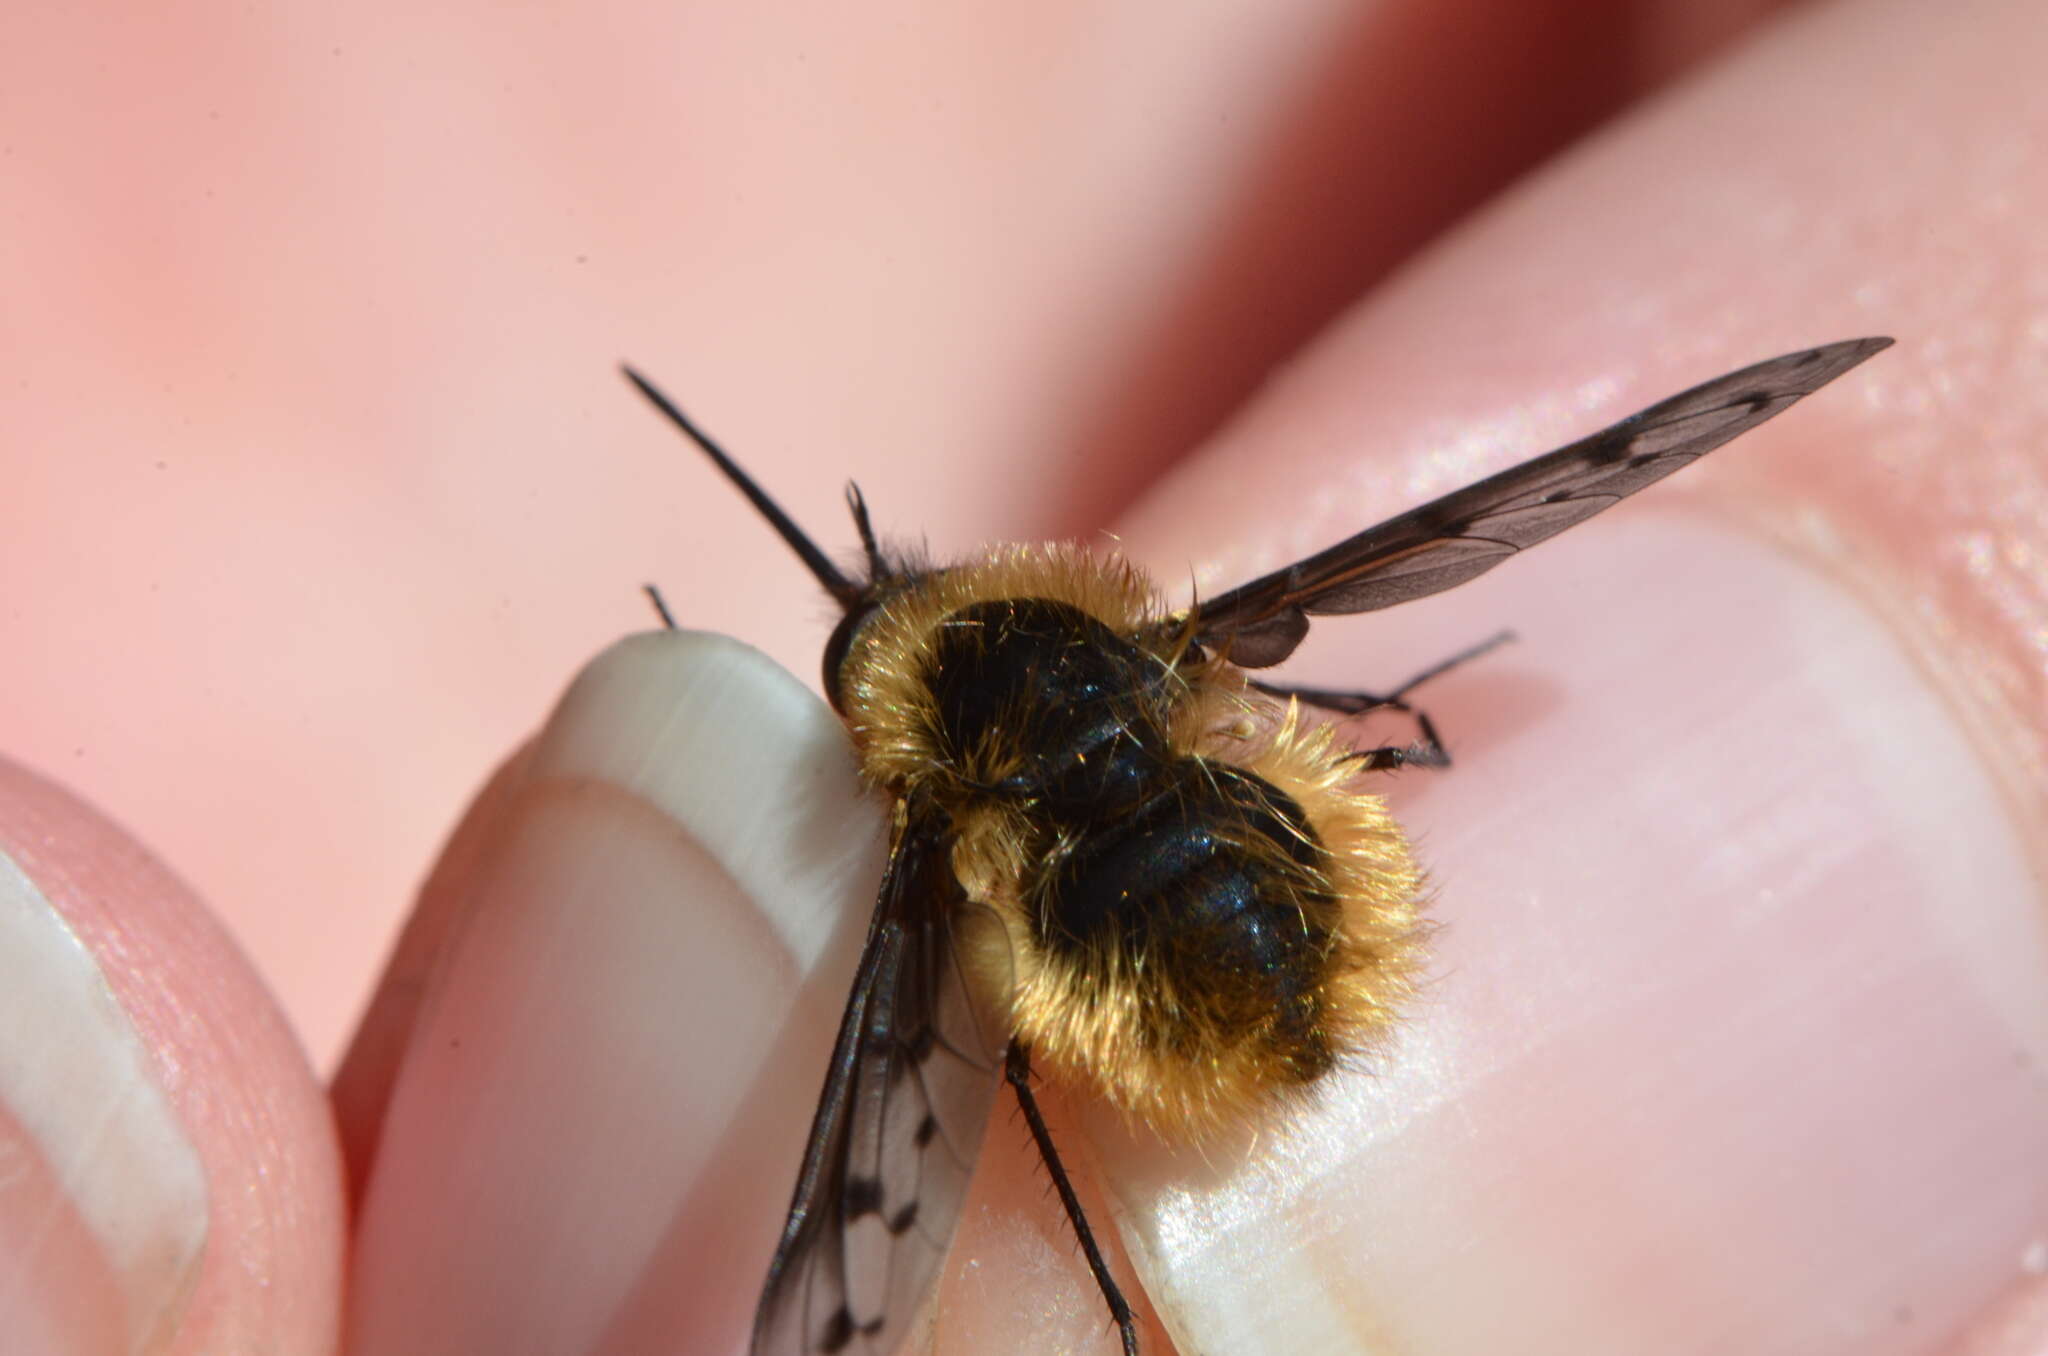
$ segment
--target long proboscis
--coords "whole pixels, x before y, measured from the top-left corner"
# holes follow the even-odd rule
[[[861,586],[848,578],[794,521],[710,436],[692,421],[667,395],[630,365],[621,365],[622,374],[659,410],[705,452],[717,467],[732,481],[793,550],[823,586],[843,606],[851,606],[862,594]]]

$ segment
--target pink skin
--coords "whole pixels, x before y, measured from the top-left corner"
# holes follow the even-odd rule
[[[213,1234],[176,1351],[333,1351],[343,1294],[348,1215],[335,1124],[361,1195],[392,1077],[466,879],[489,868],[502,807],[487,795],[445,853],[329,1103],[276,1022],[281,1003],[323,1066],[334,1064],[449,818],[588,654],[645,620],[630,585],[661,578],[689,626],[742,635],[809,679],[825,611],[782,549],[606,371],[626,355],[675,388],[830,546],[848,541],[836,485],[857,473],[883,526],[936,549],[1110,527],[1169,591],[1225,583],[1725,369],[1813,341],[1891,332],[1899,349],[1646,501],[1436,604],[1323,628],[1304,679],[1381,684],[1506,622],[1524,642],[1431,694],[1461,772],[1395,787],[1438,884],[1439,980],[1370,1095],[1337,1094],[1341,1149],[1284,1174],[1326,1205],[1310,1226],[1376,1240],[1360,1303],[1396,1350],[1507,1350],[1481,1309],[1541,1325],[1547,1294],[1608,1305],[1621,1350],[2043,1351],[2048,1305],[2020,1259],[2048,1230],[2041,890],[1978,869],[2048,839],[2048,391],[2039,6],[2011,0],[1939,8],[1864,0],[1725,31],[1726,7],[1327,7],[1109,26],[1100,10],[853,11],[718,7],[449,16],[62,12],[18,20],[0,50],[5,119],[2,445],[17,449],[0,602],[20,662],[0,667],[10,749],[132,825],[209,898],[253,966],[104,821],[33,778],[7,778],[1,836],[92,946],[154,1053],[210,1178]],[[1114,1350],[1016,1125],[999,1115],[939,1303],[938,1350]],[[1201,1174],[1052,1091],[1096,1194],[1145,1215]],[[645,1305],[671,1350],[731,1350],[748,1300]],[[1948,743],[1873,754],[1866,729],[1917,701]],[[1597,138],[1552,158],[1597,118],[1696,65]],[[1811,905],[1749,932],[1739,916],[1790,897]],[[1534,170],[1453,234],[1449,221]],[[769,958],[735,976],[789,984]],[[800,1103],[816,1061],[787,1072]]]

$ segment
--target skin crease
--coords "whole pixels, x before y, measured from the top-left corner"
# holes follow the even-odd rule
[[[1092,9],[881,15],[796,7],[473,13],[142,17],[115,8],[18,20],[0,58],[8,394],[0,409],[16,511],[0,548],[0,607],[21,662],[0,673],[4,747],[116,816],[201,890],[253,959],[253,972],[194,925],[200,905],[157,884],[109,887],[158,947],[100,947],[120,994],[163,982],[205,997],[217,1031],[269,1029],[260,972],[325,1068],[333,1064],[454,807],[519,743],[581,659],[645,619],[631,585],[661,578],[693,626],[741,635],[808,677],[825,612],[779,545],[626,395],[608,365],[626,355],[671,386],[829,546],[848,542],[837,485],[856,472],[883,526],[947,552],[986,540],[1113,528],[1166,581],[1225,582],[1701,379],[1802,344],[1879,331],[1903,340],[1862,374],[1656,494],[1797,551],[1878,614],[1969,733],[2021,836],[2048,842],[2043,740],[2048,476],[2040,146],[2048,121],[2033,62],[2048,27],[2018,0],[1943,10],[1869,0],[1723,30],[1705,6],[1311,6],[1110,26]],[[347,1219],[326,1106],[292,1050],[266,1039],[196,1062],[175,1025],[143,1026],[166,1068],[203,1069],[242,1117],[193,1117],[202,1156],[271,1152],[292,1169],[256,1176],[254,1226],[222,1218],[178,1350],[332,1350]],[[1111,1345],[1023,1142],[1001,1115],[941,1303],[940,1350]],[[1529,584],[1371,635],[1366,683],[1386,680],[1537,605]],[[384,1056],[365,1046],[339,1116],[358,1165],[372,1152]],[[2040,1350],[2042,1305],[2005,1293],[1975,1336],[1984,1352]],[[1915,1309],[1971,1312],[2023,1281],[1948,1275]],[[1438,876],[1471,881],[1444,804],[1415,792]],[[1489,737],[1483,676],[1431,708],[1477,748]],[[1477,782],[1457,807],[1468,822],[1521,824],[1517,786]],[[1240,420],[1190,454],[1282,362],[1292,363]],[[1642,98],[1642,106],[1559,159],[1579,133]],[[1501,437],[1474,449],[1449,437],[1476,421]],[[373,1034],[403,1043],[389,991]],[[1452,221],[1540,164],[1461,230]],[[1083,1118],[1052,1092],[1056,1127]]]

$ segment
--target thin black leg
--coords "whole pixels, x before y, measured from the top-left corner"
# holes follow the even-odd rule
[[[1450,756],[1428,714],[1407,701],[1408,695],[1425,683],[1514,639],[1512,631],[1503,631],[1424,669],[1387,694],[1283,686],[1252,680],[1249,685],[1262,693],[1347,715],[1360,715],[1376,709],[1395,709],[1413,716],[1422,739],[1408,746],[1383,746],[1356,752],[1349,757],[1363,764],[1366,771],[1381,771],[1407,767],[1445,768],[1451,765]]]
[[[1407,767],[1439,769],[1451,766],[1451,758],[1427,713],[1409,704],[1398,693],[1385,695],[1282,686],[1251,680],[1248,685],[1265,694],[1352,716],[1379,709],[1395,709],[1409,714],[1415,721],[1422,739],[1406,746],[1388,745],[1357,751],[1346,756],[1346,760],[1360,762],[1366,771],[1387,771]]]
[[[1029,1087],[1030,1072],[1028,1047],[1013,1039],[1007,1050],[1005,1075],[1016,1096],[1042,1158],[1121,1337],[1124,1356],[1138,1356],[1137,1336],[1133,1313],[1109,1271]]]
[[[1438,770],[1450,767],[1452,760],[1432,721],[1425,712],[1407,707],[1414,718],[1422,738],[1418,742],[1404,746],[1382,746],[1356,751],[1345,756],[1345,760],[1361,763],[1365,771],[1388,771],[1408,767],[1417,767]]]
[[[678,629],[674,618],[657,586],[651,583],[642,585],[643,591],[656,612],[659,619],[665,629]]]
[[[1482,641],[1450,656],[1412,676],[1396,689],[1392,697],[1399,702],[1416,688],[1467,662],[1476,659],[1517,638],[1513,630],[1503,630]]]

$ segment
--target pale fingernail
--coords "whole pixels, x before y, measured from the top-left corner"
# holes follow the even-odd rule
[[[1335,1079],[1318,1107],[1266,1130],[1234,1165],[1150,1156],[1105,1134],[1106,1167],[1126,1210],[1126,1238],[1170,1327],[1201,1349],[1570,1353],[1932,1350],[1953,1339],[2041,1236],[2048,1196],[2048,927],[2022,833],[1960,723],[1874,615],[1815,571],[1746,537],[1655,513],[1562,541],[1455,596],[1423,624],[1470,639],[1512,623],[1522,642],[1419,694],[1460,758],[1441,778],[1402,777],[1396,799],[1434,876],[1439,933],[1428,986],[1394,1048],[1368,1072]],[[1398,618],[1348,641],[1367,687],[1456,645],[1415,650]]]
[[[543,734],[475,886],[469,916],[429,997],[399,1077],[367,1200],[356,1277],[352,1339],[362,1353],[557,1353],[634,1349],[625,1334],[651,1324],[672,1349],[709,1349],[739,1335],[794,1173],[794,1150],[759,1170],[774,1180],[730,1181],[764,1135],[752,1126],[767,1084],[795,1083],[813,1098],[823,1052],[796,1070],[770,1065],[788,1033],[798,984],[829,948],[853,946],[881,865],[883,816],[858,785],[842,728],[818,699],[759,653],[721,637],[669,632],[622,641],[580,675]],[[663,1301],[719,1277],[713,1296],[679,1314]],[[707,1241],[717,1255],[684,1267],[676,1255]],[[745,1202],[736,1218],[705,1218],[732,1197]]]
[[[147,1053],[85,945],[15,860],[0,851],[0,1331],[6,1350],[80,1356],[157,1351],[172,1339],[197,1274],[207,1234],[207,1192],[201,1162],[151,1069]]]

